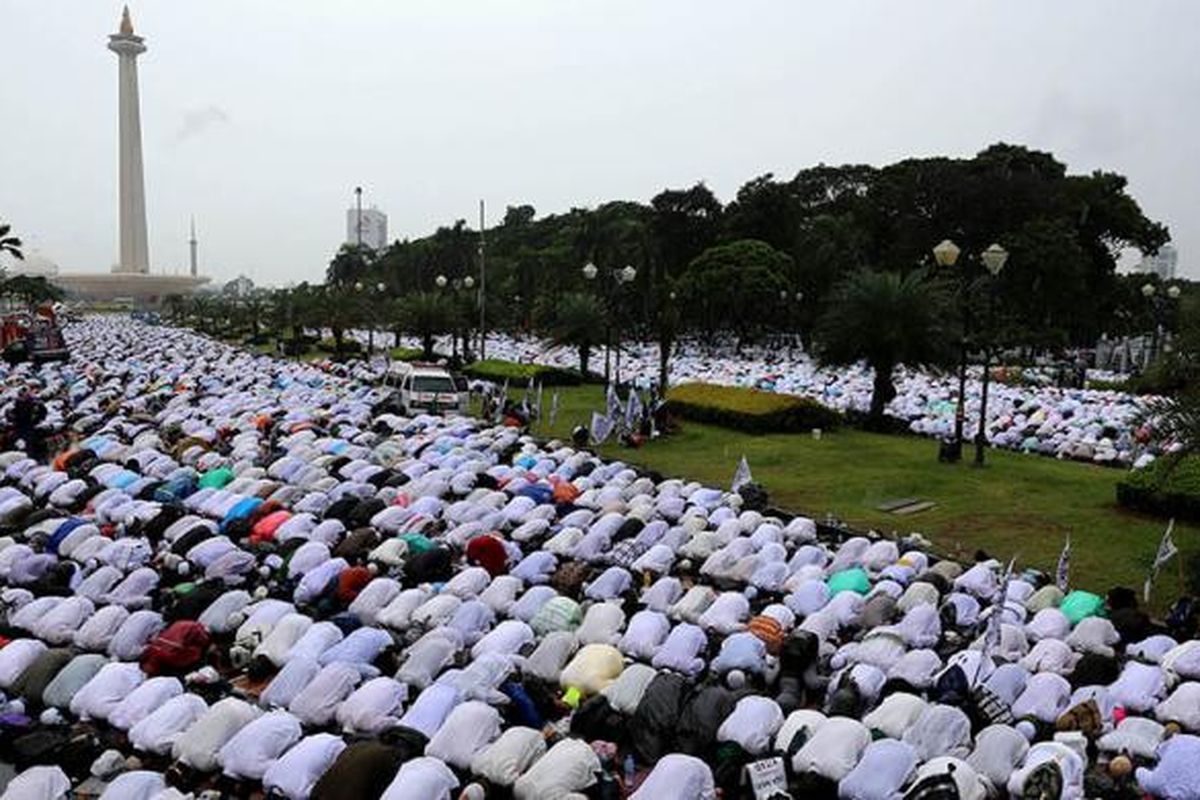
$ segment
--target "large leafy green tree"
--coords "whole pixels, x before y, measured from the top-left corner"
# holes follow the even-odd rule
[[[685,318],[694,329],[702,331],[734,331],[741,338],[752,338],[772,324],[772,317],[779,317],[784,311],[780,295],[787,292],[787,277],[792,268],[792,259],[764,242],[753,240],[740,240],[709,248],[691,262],[680,279],[681,310]]]
[[[349,286],[368,277],[371,263],[374,253],[364,245],[361,249],[355,244],[344,244],[335,255],[327,269],[326,280],[328,284],[340,286]]]
[[[828,309],[820,321],[817,333],[818,358],[827,365],[848,365],[863,361],[874,371],[874,381],[869,413],[869,424],[878,427],[882,425],[886,405],[895,395],[893,376],[896,367],[902,364],[912,367],[936,367],[953,362],[956,341],[948,294],[942,282],[930,279],[923,269],[906,274],[860,270],[846,279],[834,289]]]

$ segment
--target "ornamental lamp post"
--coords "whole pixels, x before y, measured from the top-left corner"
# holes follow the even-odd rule
[[[589,261],[580,269],[585,281],[592,282],[603,276],[601,289],[606,309],[605,336],[606,343],[605,364],[605,384],[609,383],[611,371],[612,335],[612,319],[615,313],[615,294],[623,284],[631,283],[637,279],[637,269],[630,264],[621,269],[614,269],[602,272],[593,262]],[[618,348],[616,371],[619,379],[619,346]]]
[[[1158,357],[1161,340],[1164,333],[1166,312],[1169,302],[1178,300],[1182,292],[1178,285],[1171,285],[1161,292],[1155,284],[1148,282],[1141,287],[1141,293],[1151,304],[1155,325],[1152,335],[1152,342],[1149,357],[1146,361],[1146,365]]]
[[[965,281],[959,272],[959,297],[963,320],[963,329],[960,346],[959,385],[955,421],[954,438],[948,460],[955,462],[961,460],[965,414],[965,399],[967,364],[967,310]],[[932,250],[937,265],[942,268],[952,268],[956,265],[962,249],[950,239],[945,239]]]
[[[988,391],[990,380],[990,350],[986,341],[983,345],[984,358],[980,413],[975,445],[975,466],[983,466],[985,462],[986,428]],[[988,312],[989,322],[994,324],[995,316],[995,299],[997,280],[1008,259],[1008,252],[998,244],[994,243],[981,253],[980,258],[990,275]]]

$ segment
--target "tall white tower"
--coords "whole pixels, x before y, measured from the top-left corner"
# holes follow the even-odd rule
[[[191,219],[191,223],[189,244],[190,264],[190,273],[191,277],[197,277],[198,273],[197,244],[194,216]]]
[[[127,5],[123,11],[118,33],[110,35],[108,49],[117,54],[119,65],[119,198],[120,258],[113,272],[147,274],[149,269],[138,83],[136,58],[147,50],[142,37],[135,35]]]

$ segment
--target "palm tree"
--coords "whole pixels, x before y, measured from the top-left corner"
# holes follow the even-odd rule
[[[6,254],[18,260],[23,260],[22,241],[17,237],[11,235],[11,225],[7,223],[0,223],[0,254]]]
[[[818,358],[826,365],[849,365],[864,361],[875,373],[868,422],[870,427],[882,428],[885,405],[897,394],[892,381],[895,368],[902,364],[912,367],[935,367],[953,363],[956,339],[950,313],[949,296],[944,285],[930,279],[923,269],[906,274],[861,270],[847,278],[832,291],[828,308],[817,327]]]
[[[403,299],[400,310],[402,324],[405,329],[421,338],[424,359],[431,361],[434,357],[434,342],[437,335],[452,329],[454,322],[454,309],[449,300],[442,294],[427,292],[419,292]]]
[[[204,294],[197,294],[191,298],[188,316],[191,319],[196,330],[201,333],[208,333],[209,331],[207,322],[208,318],[213,312],[214,304],[211,298]]]
[[[603,339],[605,327],[605,315],[596,298],[588,293],[576,292],[562,295],[558,301],[543,309],[542,326],[547,335],[557,344],[575,348],[579,354],[580,372],[585,378],[588,374],[588,366],[591,350]]]
[[[173,293],[166,296],[163,300],[163,305],[164,309],[167,313],[169,320],[174,323],[179,323],[184,317],[187,305],[185,298],[181,294]]]

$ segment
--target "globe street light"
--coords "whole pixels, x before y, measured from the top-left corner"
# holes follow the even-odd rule
[[[1008,253],[1000,244],[993,243],[980,254],[980,258],[990,275],[988,309],[989,322],[995,324],[995,300],[997,280],[1008,259]],[[975,465],[982,466],[985,461],[986,429],[988,390],[990,379],[990,350],[984,342],[984,366],[981,395],[980,417],[976,436]]]
[[[965,402],[967,359],[967,335],[966,324],[967,318],[966,285],[961,273],[959,273],[959,298],[963,321],[963,332],[960,342],[960,355],[958,396],[955,417],[954,439],[948,453],[943,457],[955,463],[961,459],[965,416]],[[962,249],[950,239],[945,239],[932,249],[937,266],[944,268],[955,267]]]
[[[443,274],[438,274],[435,279],[435,285],[440,289],[444,289],[447,285],[448,281],[447,277]]]
[[[601,288],[606,310],[605,382],[608,383],[610,378],[612,342],[612,321],[616,308],[615,295],[622,285],[635,281],[638,273],[635,267],[628,265],[621,269],[611,269],[603,272],[590,260],[581,269],[581,274],[586,281],[593,282],[602,277]],[[617,371],[619,376],[619,361],[620,353],[618,344],[617,363]]]
[[[1172,285],[1166,288],[1164,292],[1159,290],[1155,284],[1148,282],[1141,287],[1141,294],[1150,302],[1154,318],[1155,327],[1153,331],[1151,348],[1147,365],[1157,357],[1159,353],[1160,340],[1164,332],[1167,307],[1169,303],[1176,300],[1180,297],[1181,291],[1178,285]]]
[[[933,253],[938,266],[947,267],[954,267],[961,252],[959,246],[949,239],[945,239],[933,248]]]

